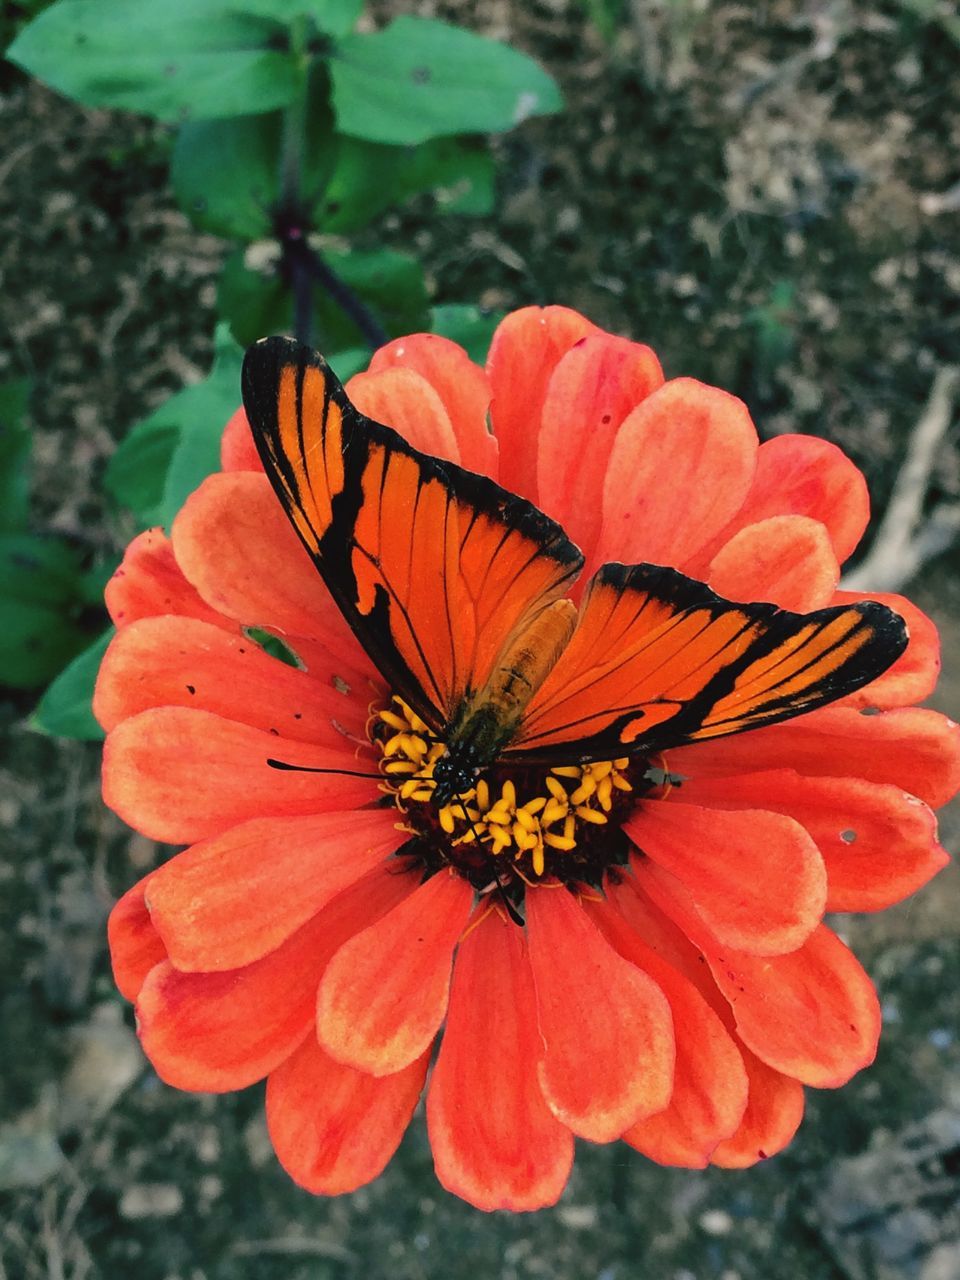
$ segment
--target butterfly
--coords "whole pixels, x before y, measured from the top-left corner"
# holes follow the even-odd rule
[[[358,412],[323,357],[290,338],[269,337],[248,348],[241,375],[244,405],[265,471],[291,522],[345,619],[394,694],[402,698],[445,748],[433,768],[435,805],[463,796],[493,764],[565,766],[624,757],[649,757],[674,747],[770,725],[823,706],[865,685],[889,667],[907,646],[903,619],[879,603],[857,603],[798,615],[768,603],[733,603],[669,566],[607,563],[591,578],[578,609],[566,594],[583,565],[583,556],[560,526],[536,507],[483,476],[418,451],[391,429]]]

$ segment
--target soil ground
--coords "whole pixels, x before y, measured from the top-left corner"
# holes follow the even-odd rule
[[[812,1094],[802,1133],[787,1153],[745,1174],[656,1168],[621,1146],[583,1148],[562,1204],[533,1217],[485,1216],[446,1196],[434,1182],[422,1121],[416,1121],[389,1171],[372,1186],[342,1200],[315,1200],[290,1184],[268,1152],[259,1087],[228,1097],[187,1096],[165,1088],[141,1060],[128,1011],[110,981],[103,927],[111,902],[164,852],[125,830],[99,803],[96,747],[41,738],[23,725],[31,699],[18,695],[2,703],[0,966],[4,1064],[0,1181],[9,1188],[0,1222],[0,1277],[215,1280],[454,1276],[698,1280],[865,1280],[898,1276],[948,1280],[960,1274],[957,1221],[960,1084],[960,918],[955,867],[913,900],[880,916],[840,922],[880,987],[887,1023],[878,1063],[841,1092]],[[364,238],[418,253],[436,299],[505,308],[550,300],[576,306],[605,327],[651,342],[670,374],[693,374],[745,397],[764,435],[806,429],[840,443],[867,472],[876,511],[882,512],[937,367],[960,362],[960,49],[917,2],[628,3],[614,42],[606,44],[573,0],[484,0],[480,5],[421,4],[418,10],[473,26],[535,54],[560,81],[568,106],[560,117],[529,123],[496,143],[500,183],[496,215],[468,222],[447,219],[426,199],[388,216]],[[101,496],[102,465],[127,427],[209,364],[217,271],[228,247],[194,231],[175,207],[166,184],[169,135],[148,121],[79,109],[6,69],[0,82],[0,377],[34,377],[35,524],[68,535],[91,560],[115,554],[134,530]],[[955,551],[929,564],[910,592],[942,626],[946,676],[933,705],[960,707],[960,578]],[[960,498],[955,428],[931,478],[930,503]],[[946,847],[960,848],[960,814],[955,807],[942,822]]]

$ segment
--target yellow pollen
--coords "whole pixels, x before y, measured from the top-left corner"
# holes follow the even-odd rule
[[[542,793],[518,797],[517,783],[507,777],[499,785],[499,796],[493,791],[489,780],[481,777],[472,788],[442,807],[433,805],[435,764],[447,748],[432,736],[427,725],[397,696],[390,707],[373,714],[390,732],[381,740],[383,789],[411,819],[397,827],[418,835],[426,831],[409,805],[430,806],[428,820],[436,822],[451,848],[479,843],[494,857],[509,856],[515,865],[513,873],[525,880],[531,873],[538,881],[547,873],[550,854],[567,854],[576,849],[584,828],[606,825],[616,791],[629,792],[634,788],[626,775],[630,758],[554,767],[541,779]]]

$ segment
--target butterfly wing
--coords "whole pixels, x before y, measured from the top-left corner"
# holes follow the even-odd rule
[[[766,725],[813,710],[859,688],[885,671],[905,648],[908,635],[900,617],[884,606],[868,602],[798,615],[769,604],[739,604],[722,599],[705,586],[667,567],[607,564],[592,579],[573,638],[528,707],[510,754],[543,760],[594,760],[651,752]]]
[[[483,477],[416,451],[391,429],[358,413],[324,359],[300,343],[275,336],[254,344],[245,355],[242,377],[244,406],[267,474],[292,523],[351,628],[389,684],[437,732],[450,721],[463,699],[483,684],[514,631],[524,627],[557,598],[582,565],[582,556],[559,527],[531,505]]]

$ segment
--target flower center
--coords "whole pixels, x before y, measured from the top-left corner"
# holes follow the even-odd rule
[[[551,768],[497,762],[468,789],[445,804],[436,804],[434,768],[447,749],[402,699],[394,696],[390,707],[374,714],[369,734],[382,753],[383,788],[404,815],[403,827],[413,837],[405,852],[416,852],[429,872],[450,864],[482,891],[492,885],[521,887],[548,877],[570,882],[599,884],[607,867],[626,862],[630,844],[620,826],[640,798],[658,785],[648,760],[626,758]]]

